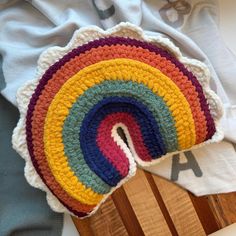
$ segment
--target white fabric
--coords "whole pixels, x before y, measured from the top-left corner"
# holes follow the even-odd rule
[[[64,216],[62,232],[61,236],[78,236],[78,232],[72,220],[70,215],[66,213],[65,212]]]
[[[209,144],[209,145],[192,151],[193,155],[194,155],[201,170],[201,177],[196,177],[193,172],[191,168],[179,172],[178,180],[177,183],[183,187],[190,190],[196,195],[198,196],[215,193],[230,192],[236,190],[236,153],[233,145],[224,141],[220,144]],[[147,168],[144,168],[151,172],[159,175],[169,179],[173,170],[172,167],[172,158],[167,158],[158,165]],[[184,154],[180,154],[180,163],[186,163],[186,158]]]
[[[211,85],[224,102],[225,114],[222,124],[225,132],[225,142],[198,149],[192,152],[198,167],[201,171],[201,175],[197,176],[191,170],[182,170],[178,176],[177,183],[198,195],[232,191],[236,190],[234,181],[236,173],[235,152],[230,142],[236,142],[236,83],[234,77],[236,73],[236,63],[235,56],[226,47],[220,36],[218,26],[218,6],[216,0],[209,0],[203,1],[197,0],[187,1],[183,0],[175,1],[138,0],[128,1],[124,0],[114,1],[99,0],[89,1],[85,0],[77,1],[70,0],[66,1],[51,0],[43,1],[31,0],[33,1],[5,1],[0,4],[0,53],[2,57],[2,69],[6,81],[1,81],[2,93],[9,101],[16,105],[15,95],[18,88],[34,77],[38,58],[41,52],[53,45],[65,46],[75,30],[86,25],[97,25],[106,29],[113,26],[122,21],[128,21],[142,27],[148,34],[153,35],[161,33],[171,38],[180,49],[187,55],[204,62],[209,66],[212,76]],[[172,159],[170,158],[147,170],[170,179],[174,170]],[[184,158],[182,153],[180,160]]]

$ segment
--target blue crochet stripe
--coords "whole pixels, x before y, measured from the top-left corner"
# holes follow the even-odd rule
[[[64,122],[63,131],[63,139],[65,156],[68,158],[69,165],[73,171],[75,175],[86,187],[91,188],[97,193],[104,194],[110,191],[110,186],[105,183],[98,175],[91,170],[85,161],[80,147],[79,136],[81,126],[85,116],[92,108],[96,104],[105,97],[114,96],[127,97],[131,97],[143,103],[149,110],[155,118],[156,123],[160,126],[160,130],[168,152],[175,151],[178,147],[177,135],[173,118],[170,111],[161,97],[157,96],[148,88],[145,85],[130,81],[119,80],[115,81],[109,80],[94,86],[85,91],[76,101],[71,108],[69,114]]]
[[[108,184],[115,187],[122,177],[120,174],[113,166],[105,157],[101,152],[96,144],[97,130],[102,120],[109,114],[117,112],[126,112],[132,115],[140,126],[144,142],[148,149],[150,154],[153,158],[157,158],[165,154],[166,154],[166,149],[160,133],[159,128],[152,114],[143,104],[132,98],[128,97],[109,97],[105,98],[93,107],[90,111],[85,117],[82,124],[80,131],[80,143],[84,158],[89,167],[101,178]]]

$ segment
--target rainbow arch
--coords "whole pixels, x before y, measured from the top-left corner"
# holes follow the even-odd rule
[[[80,217],[89,215],[96,210],[97,206],[118,186],[135,174],[136,168],[135,162],[143,164],[152,162],[171,152],[184,150],[211,139],[216,130],[207,100],[201,85],[193,73],[189,70],[169,52],[153,44],[131,38],[107,36],[87,43],[72,50],[48,68],[41,78],[30,100],[26,117],[26,133],[27,145],[31,160],[40,177],[48,188],[70,212]],[[128,146],[120,139],[116,131],[117,127],[122,127],[125,131],[128,138]]]

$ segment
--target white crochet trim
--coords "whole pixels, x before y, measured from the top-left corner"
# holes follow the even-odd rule
[[[206,65],[199,61],[182,56],[182,54],[178,48],[167,38],[160,36],[154,37],[145,35],[142,29],[130,23],[121,23],[118,25],[105,31],[95,26],[85,27],[76,31],[67,46],[63,47],[52,47],[43,52],[39,58],[37,71],[35,79],[26,83],[23,87],[18,90],[17,95],[17,101],[20,113],[20,119],[16,127],[13,132],[12,140],[13,148],[26,160],[25,171],[25,176],[29,184],[46,192],[48,205],[56,212],[67,212],[73,214],[67,210],[51,192],[43,182],[33,166],[28,150],[26,141],[25,122],[27,110],[30,99],[42,76],[49,67],[73,49],[96,39],[108,36],[117,36],[128,37],[152,43],[167,50],[177,58],[181,62],[185,65],[188,70],[192,71],[202,86],[204,94],[208,101],[211,113],[216,125],[216,132],[212,138],[201,144],[193,146],[191,149],[202,146],[208,143],[217,142],[223,139],[223,133],[219,125],[219,120],[223,113],[223,107],[219,98],[209,87],[210,73]],[[119,187],[136,173],[136,165],[135,161],[142,166],[153,165],[160,162],[160,158],[151,162],[143,162],[138,156],[136,152],[127,128],[124,124],[120,123],[114,126],[112,130],[112,137],[125,153],[130,163],[130,168],[128,176],[119,183],[117,187],[112,188],[111,192],[105,195],[101,202],[96,207],[90,215],[93,214],[112,192]],[[130,149],[127,146],[117,133],[117,127],[120,127],[124,130]],[[161,158],[161,160],[166,157],[180,152],[174,152],[168,154]]]

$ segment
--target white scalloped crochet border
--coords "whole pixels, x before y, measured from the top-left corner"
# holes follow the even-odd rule
[[[26,113],[30,99],[40,79],[47,69],[67,53],[73,49],[86,43],[93,40],[108,36],[119,36],[128,37],[152,43],[167,49],[171,53],[188,68],[188,70],[192,71],[202,85],[204,93],[208,101],[212,115],[216,124],[216,132],[210,141],[209,140],[199,145],[196,145],[190,149],[199,147],[207,143],[217,142],[223,139],[223,134],[219,126],[219,120],[223,113],[223,107],[219,98],[209,87],[210,74],[206,65],[199,61],[182,56],[180,50],[167,38],[161,36],[153,37],[145,35],[142,29],[130,23],[121,23],[118,25],[105,31],[95,26],[86,27],[76,30],[70,42],[64,47],[52,47],[43,52],[39,58],[36,76],[34,80],[28,82],[17,91],[17,101],[20,114],[20,118],[16,128],[14,129],[12,139],[13,148],[26,160],[25,169],[25,176],[29,184],[46,192],[46,196],[48,203],[53,210],[57,212],[67,212],[71,214],[59,201],[51,192],[41,179],[33,166],[27,147],[26,138],[25,125]],[[141,166],[153,165],[159,162],[159,159],[149,163],[143,162],[137,155],[126,127],[121,124],[117,124],[117,127],[122,127],[127,137],[127,139],[131,149],[131,152],[113,128],[112,134],[113,138],[126,154],[130,162],[131,167],[128,176],[120,182],[118,186],[112,189],[110,193],[105,195],[103,199],[91,213],[91,216],[113,191],[119,187],[136,173],[136,165],[135,160]],[[179,152],[173,152],[175,153],[168,154],[161,158],[162,159],[173,154]]]

